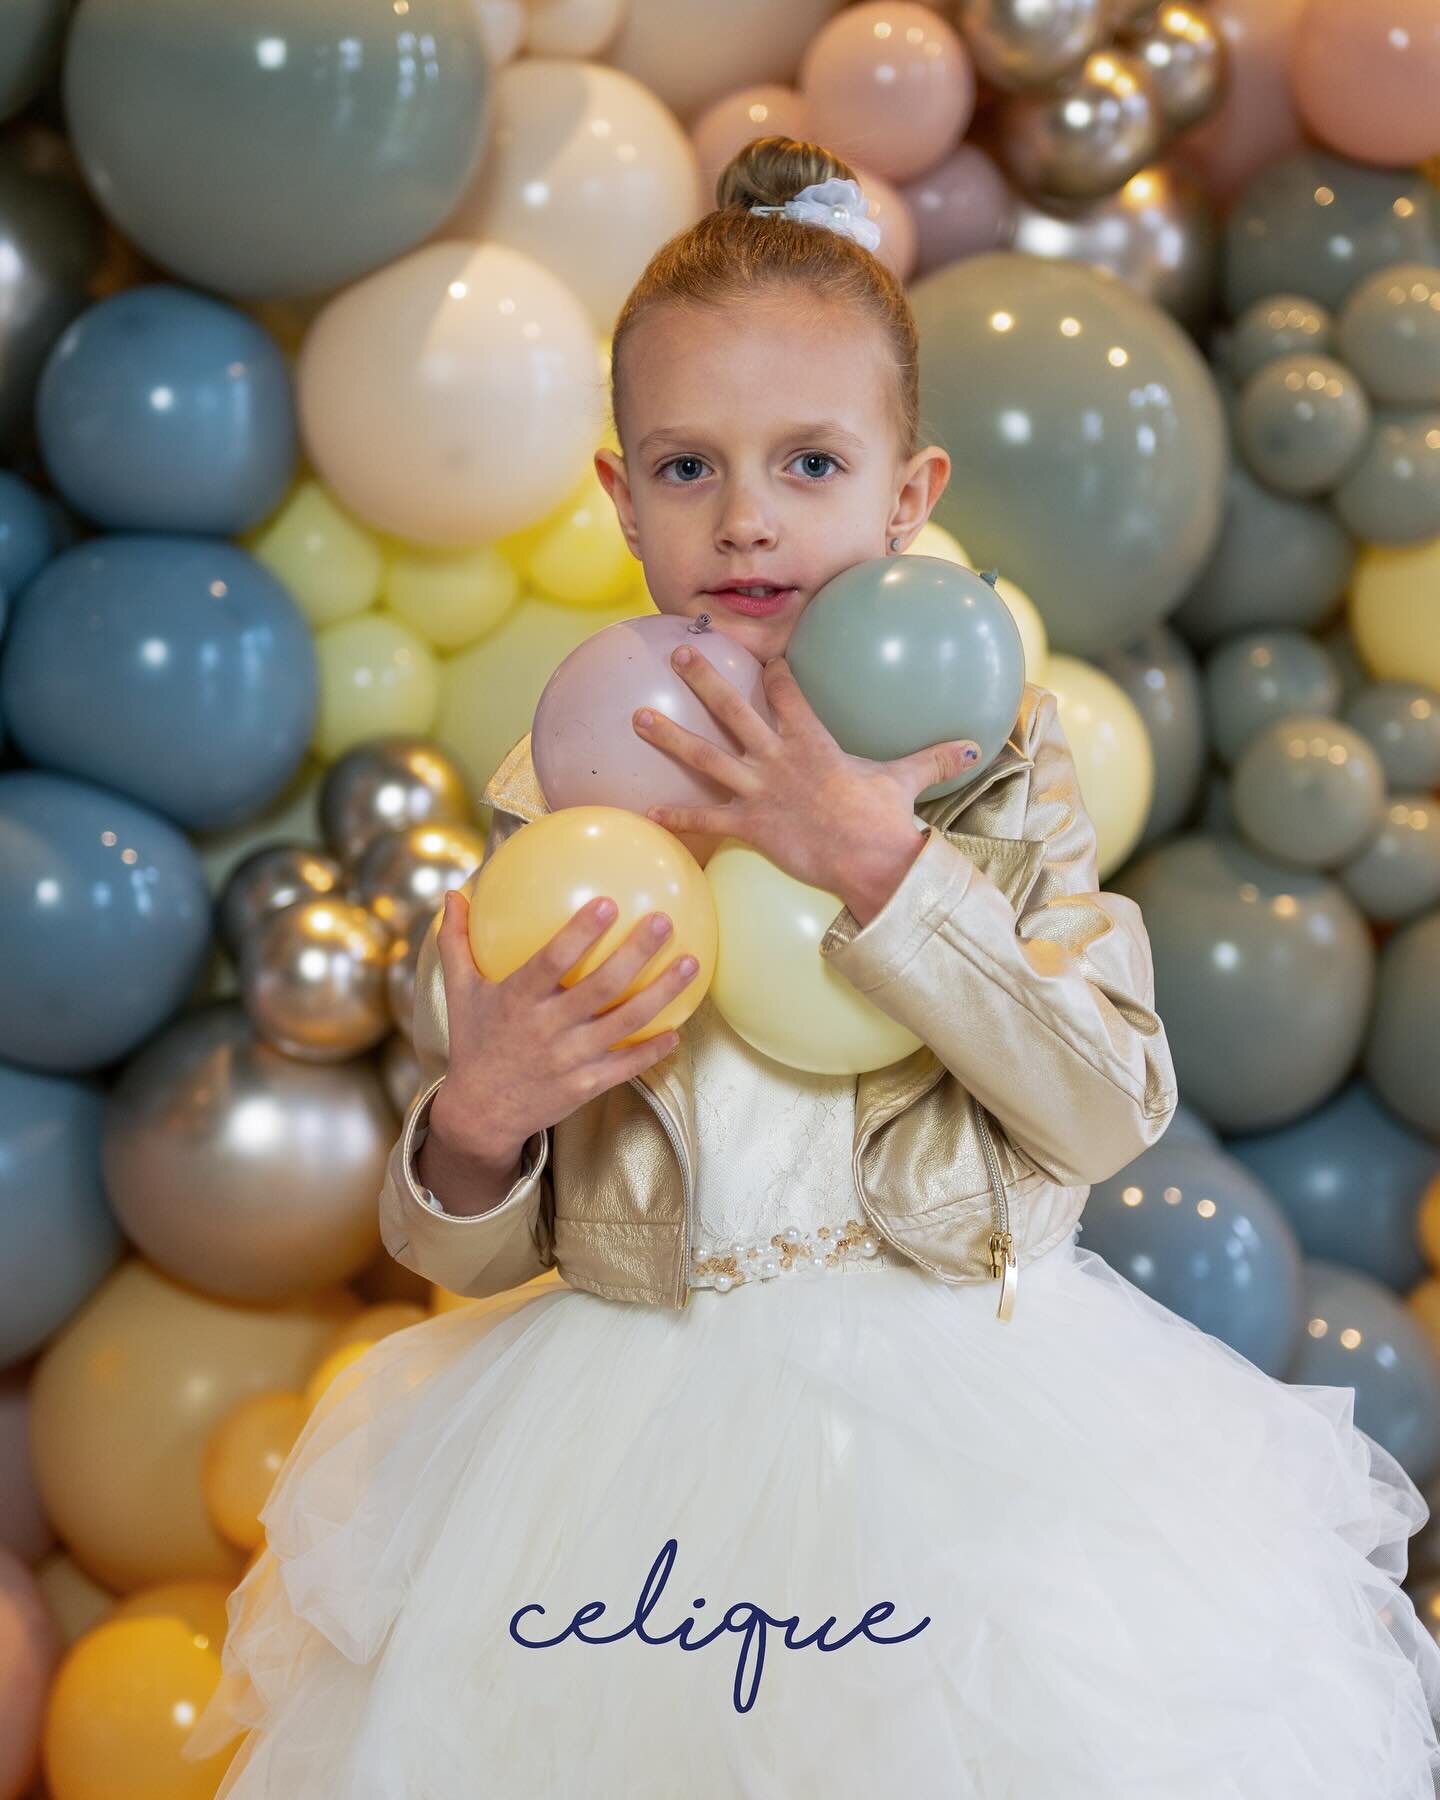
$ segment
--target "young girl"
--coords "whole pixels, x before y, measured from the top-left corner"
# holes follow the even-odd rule
[[[327,1391],[282,1469],[264,1513],[269,1545],[231,1597],[224,1680],[188,1746],[205,1754],[251,1726],[220,1792],[234,1800],[859,1796],[881,1786],[969,1800],[1431,1800],[1440,1656],[1399,1583],[1426,1504],[1398,1463],[1354,1425],[1351,1389],[1288,1386],[1152,1300],[1075,1241],[1086,1193],[1163,1134],[1177,1101],[1144,928],[1133,901],[1098,890],[1094,841],[1051,692],[1029,684],[1009,743],[967,787],[916,807],[920,790],[967,767],[967,739],[883,766],[843,754],[802,699],[782,656],[799,613],[838,570],[910,544],[949,476],[943,450],[917,446],[916,340],[905,295],[871,252],[873,228],[844,186],[849,168],[816,147],[773,138],[749,145],[720,179],[717,209],[659,251],[622,312],[613,346],[617,454],[596,461],[660,609],[710,620],[766,661],[770,720],[743,703],[696,650],[676,669],[734,736],[732,754],[643,715],[634,728],[729,792],[727,804],[657,815],[703,858],[731,834],[841,902],[821,948],[837,972],[922,1039],[912,1057],[859,1078],[806,1075],[758,1055],[704,1002],[680,1031],[617,1050],[692,978],[682,958],[599,1022],[664,942],[643,923],[573,989],[558,980],[608,927],[598,899],[506,982],[480,978],[453,897],[419,957],[415,1042],[425,1078],[392,1155],[380,1207],[385,1243],[398,1260],[455,1292],[483,1299],[552,1276],[509,1304],[455,1309],[377,1343]],[[546,810],[524,739],[490,782],[491,849]]]

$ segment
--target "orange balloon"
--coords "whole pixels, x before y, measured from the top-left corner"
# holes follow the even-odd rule
[[[718,937],[715,905],[700,864],[673,833],[638,814],[605,806],[575,806],[542,816],[505,840],[482,867],[475,880],[469,912],[469,935],[476,966],[490,980],[504,979],[540,949],[589,901],[604,894],[615,902],[619,913],[606,932],[561,979],[571,987],[607,958],[646,913],[662,911],[672,920],[673,930],[621,997],[621,1001],[650,983],[674,959],[688,952],[700,962],[695,978],[646,1025],[618,1043],[634,1045],[682,1024],[700,1004],[714,974]]]
[[[277,1390],[255,1395],[231,1408],[209,1435],[202,1462],[201,1483],[205,1503],[213,1524],[228,1540],[244,1550],[254,1550],[265,1534],[259,1516],[280,1468],[309,1416],[309,1407],[298,1392]]]
[[[48,1702],[42,1752],[45,1779],[53,1800],[211,1800],[234,1753],[233,1746],[202,1762],[186,1762],[179,1754],[193,1722],[220,1682],[222,1667],[218,1650],[177,1617],[124,1618],[98,1626],[75,1643],[60,1665]]]
[[[1422,1195],[1417,1215],[1416,1229],[1419,1245],[1430,1270],[1440,1275],[1440,1175],[1436,1175],[1427,1185]]]
[[[319,1363],[306,1384],[302,1401],[307,1416],[315,1407],[337,1376],[360,1360],[373,1346],[371,1340],[357,1340],[332,1351]]]

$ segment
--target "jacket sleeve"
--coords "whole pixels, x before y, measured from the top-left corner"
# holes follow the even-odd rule
[[[1082,1186],[1106,1179],[1161,1136],[1177,1105],[1175,1074],[1164,1027],[1155,1009],[1152,953],[1138,905],[1128,897],[1098,890],[1095,829],[1082,803],[1078,780],[1053,693],[1041,688],[1027,735],[1033,766],[1022,841],[1003,840],[1003,848],[1039,865],[1018,906],[966,854],[967,844],[984,861],[1002,847],[1001,841],[931,828],[925,846],[881,911],[862,928],[846,907],[831,925],[821,944],[821,954],[880,1009],[909,1027],[999,1122],[1018,1153],[1061,1185]]]
[[[490,1296],[530,1281],[553,1266],[553,1188],[549,1165],[549,1132],[536,1132],[525,1146],[521,1176],[498,1207],[473,1216],[448,1213],[427,1203],[415,1162],[428,1130],[431,1104],[446,1076],[449,1050],[447,1011],[438,947],[439,911],[423,938],[417,962],[413,1040],[421,1072],[421,1086],[405,1112],[402,1130],[390,1152],[379,1202],[379,1223],[384,1246],[399,1263],[454,1294],[475,1298]],[[484,848],[486,858],[523,822],[497,810]],[[479,867],[460,888],[471,899]]]

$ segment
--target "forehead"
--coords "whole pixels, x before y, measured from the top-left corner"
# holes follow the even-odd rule
[[[763,434],[766,427],[803,419],[832,419],[867,437],[883,434],[890,423],[895,376],[881,324],[855,306],[834,305],[812,294],[784,294],[720,306],[661,303],[646,310],[631,328],[623,357],[623,426],[626,439],[634,444],[651,431],[672,427],[701,428],[721,438]]]

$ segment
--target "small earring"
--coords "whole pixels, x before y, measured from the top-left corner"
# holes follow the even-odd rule
[[[890,550],[893,552],[898,551],[901,540],[897,537],[891,537],[890,542]]]

